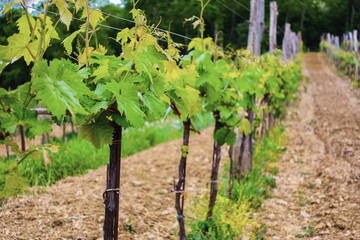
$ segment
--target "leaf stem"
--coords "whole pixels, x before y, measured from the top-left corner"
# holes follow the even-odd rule
[[[34,35],[34,31],[35,32],[30,20],[30,18],[27,8],[25,1],[26,0],[23,0],[21,4],[21,5],[24,9],[26,14],[26,16],[29,27],[31,35],[32,35],[31,37],[32,39]]]
[[[38,149],[34,149],[34,150],[28,152],[25,156],[21,158],[17,161],[17,165],[18,165],[25,159],[30,155],[35,152],[39,150]]]

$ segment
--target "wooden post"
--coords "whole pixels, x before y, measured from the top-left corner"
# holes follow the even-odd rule
[[[340,52],[340,43],[339,36],[335,36],[334,41],[335,49],[337,53],[338,57],[337,62],[337,68],[340,69],[340,54],[339,56]]]
[[[349,32],[349,36],[350,46],[350,51],[352,54],[353,48],[353,36],[352,32]]]
[[[265,5],[264,0],[257,0],[257,5],[256,12],[257,10],[256,17],[256,26],[254,51],[254,55],[259,56],[260,56],[261,52],[261,43],[265,26],[264,20],[265,16]]]
[[[291,32],[291,51],[292,49],[291,53],[292,53],[291,55],[293,56],[293,60],[296,61],[297,49],[297,35],[293,32]]]
[[[329,47],[327,51],[328,59],[330,56],[331,49],[330,46],[331,42],[330,33],[327,33],[326,38],[326,40],[329,45]]]
[[[298,31],[297,36],[297,41],[298,47],[297,48],[298,52],[296,53],[300,53],[301,51],[302,36],[301,31]]]
[[[347,44],[348,46],[348,42],[347,35],[345,34],[343,34],[343,41],[344,51],[348,51],[348,47]]]
[[[274,0],[273,2],[270,2],[270,31],[269,36],[270,34],[269,52],[270,54],[274,54],[274,50],[276,49],[277,45],[277,18],[279,13],[278,12],[277,4]]]
[[[264,24],[264,0],[251,0],[251,8],[249,25],[249,29],[248,42],[247,49],[252,53],[257,56],[259,56],[261,51],[261,42],[265,25]]]
[[[251,0],[251,10],[250,14],[248,44],[248,49],[253,55],[260,56],[261,50],[261,42],[263,34],[264,28],[264,15],[265,13],[264,0]],[[234,147],[233,155],[233,159],[237,164],[237,169],[244,169],[243,174],[246,175],[252,168],[252,133],[245,136],[241,133],[237,133],[237,140]],[[253,110],[250,108],[247,110],[249,118],[250,125],[252,126],[254,118],[249,116],[253,116],[254,114]],[[244,117],[240,113],[238,117]],[[253,96],[253,100],[255,103],[255,96]],[[238,182],[239,180],[239,173],[238,176]]]
[[[285,26],[285,31],[282,44],[283,56],[283,60],[285,65],[287,61],[290,60],[291,56],[291,40],[290,42],[291,36],[291,25],[288,23],[286,23]]]
[[[249,22],[249,26],[248,39],[247,48],[249,51],[253,53],[254,52],[255,36],[255,30],[256,18],[256,14],[257,0],[251,0],[250,18]]]
[[[353,35],[354,40],[354,44],[355,60],[355,79],[357,80],[359,77],[358,60],[358,32],[357,30],[354,30]]]
[[[119,199],[121,194],[120,189],[120,180],[121,158],[121,153],[122,131],[122,127],[116,123],[112,121],[113,131],[113,140],[110,146],[110,162],[107,166],[107,170],[106,189],[103,195],[104,199],[105,207],[105,217],[103,230],[104,232],[104,240],[118,240],[118,229],[119,207]]]

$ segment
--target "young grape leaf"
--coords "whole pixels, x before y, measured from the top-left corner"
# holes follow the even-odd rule
[[[30,36],[25,34],[17,33],[19,34],[14,34],[7,39],[8,43],[9,43],[6,47],[6,55],[9,60],[10,58],[12,63],[18,60],[19,60],[23,55],[25,60],[28,65],[33,61],[33,58],[30,53],[29,50],[33,53],[31,54],[36,54],[36,49],[35,44],[30,45],[29,47],[30,40]]]
[[[166,110],[166,108],[164,104],[151,92],[148,92],[143,95],[140,94],[140,98],[143,102],[149,109],[154,115],[156,117],[162,117],[164,114]]]
[[[84,8],[81,18],[87,18],[88,13],[89,15],[89,22],[94,29],[98,24],[100,21],[104,20],[101,10],[99,9]]]
[[[251,133],[251,126],[249,120],[243,117],[240,120],[239,126],[238,127],[238,131],[241,133],[245,133],[243,134],[247,135]]]
[[[91,122],[87,124],[84,124],[80,127],[79,132],[79,136],[81,139],[85,139],[91,142],[95,147],[99,149],[103,146],[106,145],[110,145],[112,142],[113,129],[110,124],[109,120],[106,117],[102,116],[95,120],[95,122]]]
[[[64,44],[65,49],[68,54],[71,54],[73,49],[72,47],[72,43],[76,36],[80,33],[85,32],[86,26],[86,24],[84,24],[79,30],[75,31],[70,35],[62,41],[63,46]]]
[[[236,140],[236,134],[229,128],[223,127],[215,132],[214,137],[215,141],[220,145],[224,145],[225,143],[230,146],[232,146],[235,144]]]
[[[15,0],[12,2],[7,4],[2,12],[2,14],[6,14],[12,7],[15,3],[16,4],[22,3],[22,0]]]
[[[111,92],[115,95],[118,109],[121,113],[125,113],[127,119],[134,127],[138,127],[143,125],[145,116],[144,112],[140,108],[140,104],[138,94],[138,88],[135,84],[123,81],[118,83],[114,79],[110,82],[103,86],[103,88]]]
[[[17,124],[17,120],[14,116],[9,114],[2,111],[0,111],[0,116],[1,120],[0,125],[0,129],[2,129],[0,132],[9,132],[10,134],[14,134],[16,130]]]
[[[31,33],[30,26],[29,28],[28,18],[31,24],[33,28],[34,26],[35,28],[35,18],[34,20],[32,16],[29,16],[29,17],[25,14],[24,14],[16,21],[17,27],[18,25],[19,33],[21,34],[30,35]]]
[[[54,2],[58,9],[60,14],[60,21],[64,23],[67,27],[67,30],[69,30],[69,27],[72,19],[72,15],[70,11],[68,9],[68,5],[65,0],[57,0]]]
[[[90,94],[89,90],[83,82],[83,78],[79,73],[75,72],[71,62],[63,59],[61,60],[55,59],[48,65],[46,61],[41,61],[33,69],[36,75],[33,81],[32,89],[32,93],[36,95],[36,99],[41,100],[44,107],[47,107],[48,111],[52,113],[54,117],[60,118],[69,110],[74,117],[77,114],[86,114],[78,99],[81,95]]]

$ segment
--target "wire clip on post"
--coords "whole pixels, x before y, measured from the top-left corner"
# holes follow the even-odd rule
[[[106,198],[106,193],[109,192],[117,192],[115,193],[119,194],[119,199],[123,198],[122,197],[122,193],[120,192],[120,188],[116,188],[112,189],[107,189],[103,192],[102,196],[105,204]]]
[[[180,190],[178,191],[174,189],[171,189],[171,192],[178,194],[178,193],[182,194],[180,193],[184,193],[184,190]]]

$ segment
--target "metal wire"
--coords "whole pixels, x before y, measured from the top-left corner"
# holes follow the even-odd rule
[[[169,33],[176,36],[181,37],[183,38],[191,41],[192,39],[192,38],[182,35],[181,34],[170,31],[160,28],[149,25],[144,24],[144,26],[164,32]],[[111,14],[103,11],[99,9],[94,9],[90,7],[89,8],[95,11],[101,12],[102,14],[110,16],[114,18],[118,19],[132,23],[136,23],[135,21],[128,19],[124,18],[114,15]],[[87,6],[78,3],[77,4],[81,6],[85,7]]]
[[[233,0],[234,2],[246,9],[250,12],[250,9],[241,3],[236,0]]]
[[[116,27],[111,26],[103,24],[99,24],[101,23],[97,24],[102,27],[108,28],[114,30],[118,31],[122,31],[123,29]],[[60,14],[55,12],[50,11],[48,10],[47,12],[56,16],[60,16]],[[77,18],[75,17],[71,17],[75,20],[81,21],[82,22],[86,22],[86,20]],[[27,6],[27,8],[29,8],[33,9],[37,11],[41,11],[44,12],[44,10],[40,10],[33,7]],[[157,40],[164,42],[169,42],[166,40],[161,38],[157,38]],[[175,44],[180,44],[187,47],[188,45],[181,43],[177,43]]]
[[[225,4],[218,0],[215,0],[222,5],[223,5],[223,7],[227,8],[227,9],[236,15],[240,17],[244,20],[246,21],[248,20],[236,12],[231,8]]]

